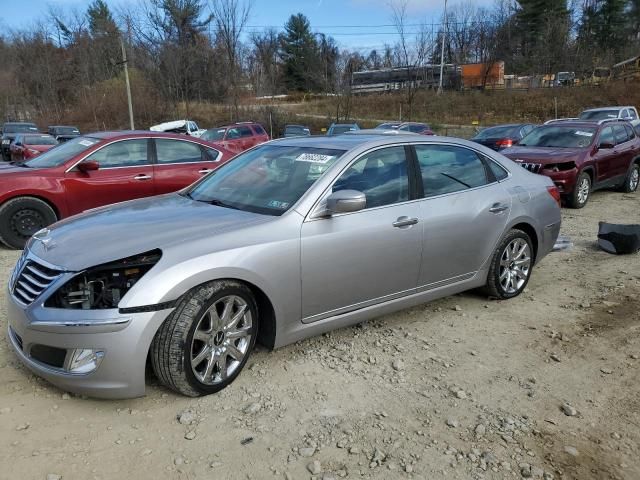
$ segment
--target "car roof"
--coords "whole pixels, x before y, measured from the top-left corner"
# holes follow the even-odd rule
[[[530,125],[534,125],[530,123],[512,123],[510,124],[502,124],[484,127],[486,128],[483,129],[500,128],[515,128],[521,126]]]
[[[269,142],[270,145],[293,146],[303,147],[332,149],[349,151],[361,147],[374,147],[409,142],[445,143],[450,144],[452,143],[477,148],[477,144],[460,138],[433,136],[426,137],[418,134],[405,134],[399,135],[395,134],[375,133],[371,129],[371,133],[361,134],[348,134],[333,136],[321,135],[317,135],[302,137],[293,137],[280,139]]]
[[[45,132],[23,132],[18,134],[21,136],[25,136],[48,137],[52,137],[53,139],[53,136]]]
[[[627,108],[636,108],[632,106],[610,106],[608,107],[603,107],[591,108],[583,110],[583,113],[586,112],[600,111],[615,110],[619,110]]]
[[[333,123],[330,125],[334,127],[337,126],[353,126],[358,124],[354,122],[355,123]]]
[[[106,140],[113,139],[124,138],[152,137],[157,138],[171,138],[178,139],[199,140],[195,137],[180,134],[165,132],[160,132],[145,130],[123,130],[121,131],[107,131],[87,133],[82,136]]]
[[[557,126],[567,126],[572,127],[579,126],[598,127],[604,124],[599,121],[593,120],[569,120],[565,121],[559,121],[541,125],[540,127]]]
[[[80,129],[76,126],[68,125],[49,125],[48,128],[69,128]]]
[[[2,125],[6,126],[19,125],[31,125],[35,126],[36,124],[32,122],[6,122]]]

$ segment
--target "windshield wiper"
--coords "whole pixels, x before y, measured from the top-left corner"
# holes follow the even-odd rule
[[[12,161],[8,163],[11,165],[18,166],[24,168],[31,168],[26,163],[20,162]]]
[[[468,188],[471,188],[471,185],[468,184],[446,173],[442,172],[439,172],[443,175],[463,185]]]
[[[225,208],[236,209],[240,209],[237,207],[233,206],[218,199],[210,199],[212,200],[207,200],[206,203],[208,203],[212,205],[221,207]]]

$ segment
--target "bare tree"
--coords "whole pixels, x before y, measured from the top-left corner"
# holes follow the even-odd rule
[[[227,63],[226,67],[227,79],[231,96],[233,111],[233,116],[237,118],[240,91],[238,81],[241,76],[241,67],[239,59],[240,43],[240,38],[249,18],[251,7],[250,0],[212,0],[210,5],[216,28],[216,33],[217,39],[223,47]]]

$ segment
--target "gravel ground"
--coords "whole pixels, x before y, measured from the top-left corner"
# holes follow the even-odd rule
[[[501,303],[473,293],[447,298],[271,352],[258,348],[237,381],[222,393],[199,399],[182,398],[159,386],[151,375],[147,397],[126,401],[100,401],[67,394],[28,373],[13,356],[3,335],[0,351],[0,478],[49,480],[130,478],[213,479],[335,479],[340,478],[413,479],[640,479],[640,268],[640,254],[616,257],[596,249],[597,221],[640,222],[640,194],[595,193],[585,210],[563,210],[563,231],[575,244],[572,250],[550,254],[535,270],[527,290],[519,298]],[[0,265],[5,281],[20,252],[0,250]],[[4,307],[0,316],[2,332],[7,331]]]

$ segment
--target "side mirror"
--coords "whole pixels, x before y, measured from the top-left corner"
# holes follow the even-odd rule
[[[326,209],[329,214],[344,213],[355,212],[364,209],[366,205],[366,195],[362,192],[355,190],[341,190],[332,193],[326,200]]]
[[[89,173],[87,172],[99,170],[99,163],[96,161],[87,160],[82,162],[77,165],[78,170],[84,173]]]
[[[612,143],[608,142],[601,142],[598,148],[601,149],[611,149],[615,147],[616,146]]]

